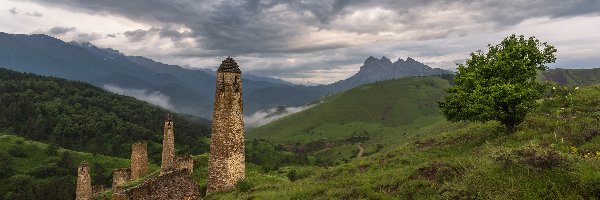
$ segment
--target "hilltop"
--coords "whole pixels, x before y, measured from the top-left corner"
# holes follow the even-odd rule
[[[365,84],[383,80],[388,80],[396,78],[415,76],[424,76],[448,74],[452,74],[453,72],[437,68],[432,68],[409,57],[405,60],[399,58],[397,61],[393,62],[384,56],[380,60],[370,55],[364,62],[357,73],[346,79],[324,86],[328,91],[341,91]]]

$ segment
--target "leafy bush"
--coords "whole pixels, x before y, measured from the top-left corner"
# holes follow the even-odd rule
[[[235,188],[240,191],[243,192],[247,192],[251,190],[254,186],[250,181],[246,180],[240,180],[235,184]]]
[[[23,158],[27,157],[27,153],[25,149],[20,145],[12,145],[8,150],[8,152],[11,156],[21,158]]]
[[[514,132],[515,127],[524,121],[526,114],[531,111],[535,105],[535,100],[544,94],[544,85],[536,81],[538,70],[547,70],[546,64],[556,61],[554,54],[556,50],[553,46],[546,43],[542,43],[534,37],[526,38],[522,36],[511,35],[507,37],[498,45],[488,45],[489,49],[487,53],[480,51],[471,54],[471,58],[467,59],[466,64],[459,64],[455,79],[456,85],[448,90],[449,94],[438,104],[449,121],[477,121],[484,122],[493,120],[501,122],[510,132]]]
[[[296,170],[292,170],[290,171],[286,174],[286,175],[288,179],[292,182],[295,182],[299,178],[297,173]]]
[[[550,148],[534,147],[523,147],[499,153],[495,158],[496,162],[498,162],[501,166],[508,167],[512,165],[518,165],[518,164],[532,167],[539,170],[554,168],[566,163],[566,159],[559,153],[555,150]]]

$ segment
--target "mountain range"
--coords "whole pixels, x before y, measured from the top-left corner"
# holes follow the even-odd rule
[[[176,112],[211,118],[215,85],[215,75],[213,71],[202,69],[190,69],[175,65],[164,64],[141,56],[128,56],[116,50],[109,48],[100,48],[88,42],[65,42],[51,36],[40,34],[29,35],[0,33],[0,66],[18,71],[87,82],[112,92],[135,97]],[[445,70],[431,68],[411,58],[404,60],[400,59],[393,63],[385,57],[380,58],[368,57],[360,68],[358,73],[346,79],[327,85],[308,86],[296,85],[277,79],[247,74],[243,75],[244,110],[247,116],[260,111],[265,111],[280,106],[296,106],[308,104],[317,100],[324,95],[341,91],[367,83],[409,76],[420,76],[453,73]]]

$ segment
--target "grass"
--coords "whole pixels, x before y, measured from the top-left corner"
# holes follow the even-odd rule
[[[420,123],[419,119],[438,116],[441,114],[436,107],[436,100],[445,94],[444,89],[450,87],[448,81],[438,77],[413,77],[368,84],[334,95],[325,98],[323,102],[305,111],[288,116],[266,125],[250,130],[247,134],[247,138],[263,138],[276,143],[294,142],[298,141],[307,142],[317,139],[336,139],[349,137],[358,130],[365,131],[369,134],[379,134],[383,128],[407,129]]]
[[[245,136],[249,139],[258,138],[267,140],[276,144],[280,144],[298,146],[298,144],[308,145],[312,143],[323,147],[313,154],[324,160],[328,160],[332,163],[340,163],[354,157],[357,149],[356,145],[357,141],[351,141],[352,137],[360,136],[370,138],[361,145],[367,149],[367,154],[376,151],[376,146],[392,146],[399,138],[410,137],[414,131],[443,119],[436,105],[437,100],[446,94],[444,90],[451,86],[448,81],[439,77],[431,77],[411,77],[368,84],[337,94],[331,95],[323,98],[322,102],[311,108],[275,121],[264,126],[249,130]],[[319,143],[334,143],[326,148]]]
[[[17,170],[20,173],[25,173],[41,165],[47,164],[55,159],[59,159],[60,155],[66,152],[72,156],[73,163],[77,164],[86,161],[92,166],[97,163],[107,169],[114,169],[128,167],[130,163],[128,159],[106,156],[98,154],[79,152],[56,147],[56,152],[46,153],[49,152],[50,145],[44,143],[32,141],[18,136],[10,135],[6,133],[0,133],[0,151],[7,152],[13,148],[18,148],[22,150],[25,156],[20,157],[12,157],[12,168]]]
[[[558,88],[554,95],[541,101],[539,107],[528,115],[524,123],[512,134],[507,134],[498,122],[478,123],[451,123],[439,118],[409,129],[403,134],[393,134],[393,128],[388,129],[391,134],[381,134],[388,142],[383,149],[359,159],[352,159],[347,163],[326,167],[304,166],[288,166],[265,174],[252,167],[247,168],[247,181],[252,183],[250,189],[244,188],[222,193],[210,194],[204,199],[600,199],[600,121],[600,86],[592,86],[577,90],[565,88]],[[292,170],[296,171],[300,178],[293,182],[284,178]],[[299,117],[290,115],[289,119],[308,119],[301,112]],[[294,127],[317,127],[307,123]],[[292,124],[285,119],[274,123]],[[256,130],[271,130],[271,126]],[[333,97],[326,103],[334,101],[337,97]],[[295,137],[301,139],[312,139],[309,137]],[[370,126],[362,124],[360,128]],[[281,142],[286,140],[275,140]]]

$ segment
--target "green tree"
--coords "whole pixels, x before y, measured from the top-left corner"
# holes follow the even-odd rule
[[[486,54],[480,50],[471,54],[471,58],[467,59],[465,64],[459,64],[455,79],[455,86],[448,90],[449,95],[440,101],[439,105],[448,121],[476,121],[483,122],[495,120],[501,122],[511,133],[523,121],[526,115],[535,105],[535,100],[539,98],[544,91],[544,84],[535,81],[537,73],[549,68],[545,64],[552,63],[557,59],[554,55],[556,49],[552,46],[533,37],[528,38],[514,35],[505,38],[500,44],[494,46],[488,45],[489,50]]]

